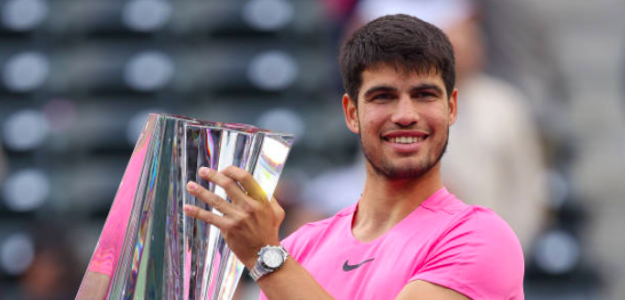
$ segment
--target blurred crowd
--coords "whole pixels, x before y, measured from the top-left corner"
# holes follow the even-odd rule
[[[1,0],[0,67],[3,76],[0,93],[0,299],[65,299],[74,298],[147,112],[167,112],[211,120],[244,123],[295,134],[297,138],[275,196],[287,212],[281,235],[286,236],[303,224],[327,217],[358,200],[366,177],[358,138],[344,128],[340,104],[342,89],[336,61],[340,41],[358,27],[382,15],[400,13],[416,16],[441,28],[449,36],[456,52],[459,117],[450,132],[449,146],[442,163],[443,180],[450,191],[468,203],[489,207],[502,216],[519,236],[526,259],[526,299],[625,299],[625,241],[618,232],[625,227],[621,213],[625,211],[625,104],[623,93],[625,58],[624,22],[619,16],[625,5],[605,0],[595,2],[496,0],[242,0],[223,2],[184,0],[137,0],[100,2],[95,0]],[[235,296],[238,300],[255,299],[259,290],[246,276]]]

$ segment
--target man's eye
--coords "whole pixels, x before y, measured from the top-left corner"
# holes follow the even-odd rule
[[[392,95],[390,94],[378,94],[373,97],[374,101],[376,99],[384,100],[391,99],[392,97]]]
[[[420,92],[416,94],[415,93],[414,97],[420,99],[431,99],[436,97],[437,96],[433,93],[429,92]]]

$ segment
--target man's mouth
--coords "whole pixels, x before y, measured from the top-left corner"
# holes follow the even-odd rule
[[[389,137],[383,138],[387,141],[392,143],[405,144],[411,144],[420,142],[424,140],[427,136],[397,136],[393,137]]]

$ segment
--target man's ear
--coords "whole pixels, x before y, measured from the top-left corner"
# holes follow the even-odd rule
[[[351,99],[347,93],[343,95],[342,101],[342,105],[344,113],[345,119],[346,124],[349,130],[357,134],[359,133],[359,122],[357,109],[355,101]]]
[[[458,91],[455,87],[452,93],[452,94],[449,98],[449,104],[448,102],[449,110],[449,126],[453,125],[456,121],[458,112]]]

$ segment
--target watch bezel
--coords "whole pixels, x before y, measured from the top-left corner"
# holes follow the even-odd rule
[[[260,249],[258,254],[259,256],[258,261],[264,269],[271,270],[271,271],[279,269],[285,262],[288,256],[288,253],[284,247],[280,245],[281,246],[272,246],[268,245]],[[275,251],[282,259],[282,260],[278,266],[274,267],[272,267],[266,264],[264,259],[264,255],[269,252],[273,252]]]
[[[277,270],[281,268],[286,262],[288,258],[289,254],[283,246],[275,246],[267,245],[259,250],[258,254],[258,258],[255,264],[250,271],[250,275],[254,281],[257,281],[264,276]],[[283,259],[278,266],[274,268],[267,265],[264,261],[263,256],[269,251],[277,251],[277,254]]]
[[[283,265],[286,259],[285,255],[283,250],[277,247],[269,247],[263,250],[265,250],[266,251],[262,251],[260,255],[259,255],[261,259],[260,260],[264,268],[271,269],[269,270],[274,270],[278,268]],[[266,255],[272,255],[270,254],[275,254],[282,260],[275,266],[271,266],[267,264],[266,259]]]

